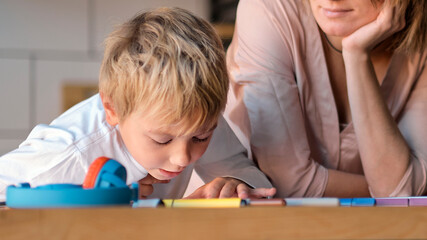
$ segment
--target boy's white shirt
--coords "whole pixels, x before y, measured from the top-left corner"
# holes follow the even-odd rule
[[[5,201],[6,186],[22,182],[27,182],[34,186],[56,183],[67,183],[82,184],[87,171],[92,161],[101,156],[106,156],[116,160],[123,164],[127,171],[127,184],[138,181],[147,175],[147,171],[137,162],[133,158],[127,150],[122,140],[117,126],[113,127],[106,122],[104,109],[98,94],[78,104],[57,118],[50,125],[42,124],[36,126],[25,141],[15,150],[0,157],[0,201]],[[204,155],[196,163],[189,166],[177,177],[166,184],[155,184],[153,194],[149,197],[156,198],[181,198],[186,190],[193,168],[206,183],[220,176],[228,176],[243,180],[252,187],[271,187],[270,183],[263,173],[246,157],[246,150],[236,137],[222,116],[220,117],[217,128],[214,132],[210,145]]]

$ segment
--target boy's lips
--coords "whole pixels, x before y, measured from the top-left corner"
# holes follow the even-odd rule
[[[168,178],[173,178],[179,175],[182,171],[183,170],[176,172],[168,171],[163,169],[159,169],[159,172],[164,176]]]

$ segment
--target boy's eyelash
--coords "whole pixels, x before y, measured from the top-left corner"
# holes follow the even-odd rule
[[[193,142],[199,143],[204,142],[206,142],[209,138],[211,136],[201,139],[198,139],[200,138],[194,137],[192,138]],[[158,142],[154,140],[153,141],[157,144],[162,145],[166,145],[168,144],[173,140],[171,139],[166,142]]]
[[[194,142],[205,142],[210,138],[208,137],[202,139],[196,138],[198,137],[194,137],[192,138]]]
[[[166,142],[158,142],[156,141],[154,142],[160,145],[167,145],[168,144],[173,140],[171,139]]]

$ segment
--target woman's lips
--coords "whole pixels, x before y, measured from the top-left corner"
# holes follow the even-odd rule
[[[325,16],[331,18],[336,18],[343,17],[349,14],[352,10],[350,9],[338,9],[326,8],[322,8],[322,11]]]
[[[164,176],[171,179],[172,178],[173,178],[179,175],[182,171],[177,172],[173,172],[162,169],[159,169],[160,173]]]

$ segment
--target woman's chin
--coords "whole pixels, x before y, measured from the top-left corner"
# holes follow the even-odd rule
[[[353,29],[345,28],[327,28],[323,30],[327,36],[339,38],[343,38],[348,36],[352,34],[354,31]]]

